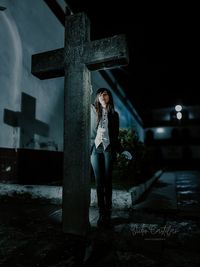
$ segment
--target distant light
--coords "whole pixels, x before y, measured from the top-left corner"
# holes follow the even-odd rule
[[[182,110],[182,106],[180,105],[176,105],[175,108],[176,111],[178,112]]]
[[[181,112],[177,112],[176,116],[178,120],[181,120],[182,118],[182,113]]]
[[[164,133],[165,129],[164,131],[164,128],[157,128],[156,131],[158,133]]]

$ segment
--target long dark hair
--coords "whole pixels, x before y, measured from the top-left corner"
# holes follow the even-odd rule
[[[107,92],[107,93],[109,96],[109,102],[107,107],[108,113],[109,114],[114,114],[115,110],[114,105],[113,98],[112,94],[110,90],[106,88],[99,88],[96,92],[96,96],[94,104],[97,114],[97,125],[98,125],[101,119],[102,115],[102,106],[99,101],[99,95],[103,93],[103,92]]]

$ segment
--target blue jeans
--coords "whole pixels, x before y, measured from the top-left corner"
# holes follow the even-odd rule
[[[94,146],[92,150],[91,158],[91,162],[95,177],[96,182],[97,200],[100,213],[110,212],[112,207],[112,167],[113,163],[112,156],[112,152],[110,146],[108,146],[105,151],[102,144],[97,148]]]

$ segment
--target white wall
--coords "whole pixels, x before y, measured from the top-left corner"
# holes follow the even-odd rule
[[[63,116],[63,105],[61,104],[63,100],[63,78],[52,79],[41,81],[31,74],[31,55],[39,52],[46,51],[62,47],[64,43],[64,29],[43,1],[21,0],[9,1],[1,1],[0,5],[7,7],[5,11],[0,12],[0,65],[0,95],[0,125],[1,129],[0,134],[0,147],[17,147],[19,143],[15,140],[19,138],[20,131],[15,132],[13,127],[3,123],[4,108],[16,111],[21,111],[21,93],[24,92],[36,98],[36,118],[48,124],[50,128],[49,136],[45,141],[55,141],[60,150],[63,144],[62,137],[62,131],[63,124],[61,119]]]

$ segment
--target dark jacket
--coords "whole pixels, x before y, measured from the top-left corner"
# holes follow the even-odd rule
[[[119,152],[119,154],[123,150],[119,141],[119,116],[117,112],[114,112],[114,114],[108,113],[108,127],[109,135],[111,150],[114,152]],[[97,132],[97,116],[95,108],[92,104],[91,107],[91,152],[93,147]]]

